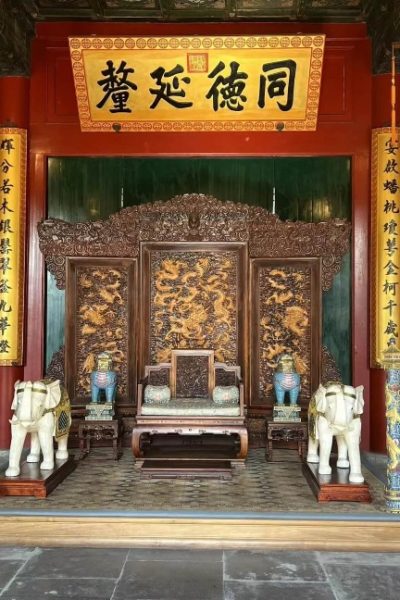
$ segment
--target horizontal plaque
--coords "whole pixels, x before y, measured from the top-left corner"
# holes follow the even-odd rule
[[[134,38],[69,38],[73,74],[82,131],[231,131],[316,130],[325,39],[324,35],[291,36],[249,36]]]

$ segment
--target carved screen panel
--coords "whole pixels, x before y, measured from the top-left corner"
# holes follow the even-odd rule
[[[72,401],[79,405],[90,400],[90,372],[94,370],[96,355],[103,351],[111,352],[113,360],[113,366],[118,375],[117,398],[120,402],[132,401],[134,397],[135,382],[134,361],[135,333],[133,316],[136,272],[136,261],[131,259],[87,258],[70,258],[67,262],[66,300],[66,383]]]
[[[150,364],[171,361],[171,349],[209,349],[215,351],[215,360],[229,364],[240,364],[243,354],[242,349],[247,257],[247,245],[239,243],[218,244],[202,243],[194,243],[160,244],[152,243],[143,245],[142,257],[143,261],[143,287],[144,295],[143,318],[143,336],[145,347],[144,355],[150,360]]]
[[[300,405],[306,406],[319,383],[320,369],[321,305],[320,276],[320,259],[288,259],[284,260],[256,259],[251,263],[252,295],[251,335],[252,347],[252,385],[251,404],[272,406],[276,402],[272,383],[279,356],[283,353],[291,353],[294,357],[297,371],[301,374]]]

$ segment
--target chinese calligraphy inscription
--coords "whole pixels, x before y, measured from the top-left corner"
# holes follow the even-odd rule
[[[23,294],[24,236],[25,200],[26,132],[21,129],[1,128],[0,133],[0,365],[7,366],[22,363],[22,324]]]
[[[399,335],[400,297],[399,273],[400,259],[399,243],[400,219],[400,182],[399,167],[400,157],[398,140],[392,140],[390,130],[376,130],[373,134],[373,198],[372,207],[373,237],[373,248],[374,290],[372,312],[373,324],[372,364],[379,367],[383,358],[383,353],[391,343],[398,344]]]
[[[308,36],[275,36],[271,38],[248,37],[138,38],[127,38],[121,47],[121,39],[114,45],[113,39],[70,38],[71,57],[77,93],[82,130],[110,130],[118,126],[118,131],[143,130],[207,131],[228,129],[243,130],[312,130],[316,128],[324,46],[324,35]],[[388,185],[392,188],[395,172],[389,171]],[[81,73],[85,74],[83,87]]]

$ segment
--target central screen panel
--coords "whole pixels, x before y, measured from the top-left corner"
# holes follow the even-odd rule
[[[154,364],[171,361],[171,349],[214,349],[216,361],[231,364],[241,364],[243,369],[244,310],[247,282],[247,245],[240,243],[188,243],[171,244],[143,243],[142,248],[143,305],[142,338],[146,348],[142,355],[147,356],[148,364]]]

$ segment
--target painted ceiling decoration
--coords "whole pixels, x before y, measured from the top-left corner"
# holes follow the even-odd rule
[[[373,41],[373,62],[374,72],[389,72],[391,47],[392,41],[400,41],[400,0],[18,0],[1,0],[0,5],[0,75],[28,74],[30,61],[29,48],[30,40],[34,34],[34,22],[70,20],[85,21],[160,22],[216,21],[224,22],[251,21],[281,21],[348,22],[366,21]]]

